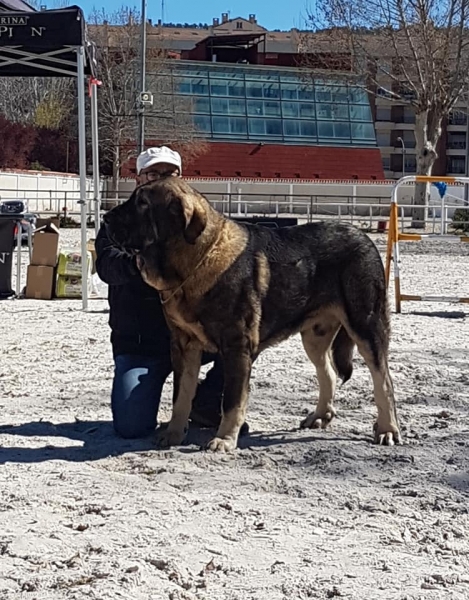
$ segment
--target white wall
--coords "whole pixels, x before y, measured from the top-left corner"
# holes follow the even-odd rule
[[[62,212],[65,206],[69,213],[80,213],[79,196],[80,180],[78,175],[45,172],[9,171],[0,171],[0,200],[17,199],[23,199],[27,201],[28,211],[39,213],[46,213],[51,212],[55,213]],[[93,183],[92,178],[87,178],[87,197],[91,200],[93,193]]]

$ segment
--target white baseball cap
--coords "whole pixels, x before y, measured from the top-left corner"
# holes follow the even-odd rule
[[[167,163],[175,166],[179,169],[179,173],[182,174],[182,160],[179,153],[165,146],[159,147],[150,147],[138,155],[136,165],[138,175],[142,170],[159,163]]]

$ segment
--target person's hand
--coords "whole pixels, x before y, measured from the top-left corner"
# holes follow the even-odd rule
[[[137,254],[135,258],[137,268],[140,272],[142,270],[144,263],[142,256],[139,254]]]

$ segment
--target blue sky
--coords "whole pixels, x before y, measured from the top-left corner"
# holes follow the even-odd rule
[[[164,0],[164,22],[211,23],[214,17],[220,18],[222,12],[228,12],[231,19],[239,16],[247,18],[249,14],[255,14],[259,24],[271,30],[275,29],[288,30],[294,27],[302,28],[307,7],[311,5],[311,0],[204,0],[200,1],[192,0]],[[83,8],[86,16],[93,7],[99,9],[104,8],[110,12],[121,6],[137,7],[140,11],[141,1],[130,0],[129,2],[119,2],[119,0],[79,0],[71,2]],[[162,12],[161,0],[147,0],[147,16],[155,22],[161,18]],[[43,2],[52,8],[53,1]]]

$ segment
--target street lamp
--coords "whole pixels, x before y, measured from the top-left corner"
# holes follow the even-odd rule
[[[404,141],[402,137],[397,137],[397,141],[401,143],[402,147],[402,177],[406,176],[405,175],[405,161],[406,149]]]

